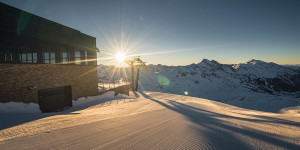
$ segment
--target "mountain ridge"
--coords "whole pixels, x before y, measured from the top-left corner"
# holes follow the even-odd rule
[[[265,99],[272,99],[272,103],[278,103],[275,107],[292,106],[300,101],[296,98],[300,97],[300,72],[293,68],[276,64],[253,59],[244,63],[234,64],[222,64],[214,60],[203,59],[200,63],[183,66],[147,65],[148,70],[142,70],[140,74],[140,80],[139,82],[140,90],[151,91],[156,91],[184,95],[184,91],[188,91],[189,96],[204,98],[224,102],[238,106],[245,106],[253,108],[263,106],[257,106],[260,101],[266,102]],[[126,78],[124,73],[118,76],[110,74],[115,67],[107,67],[103,66],[98,75],[102,76],[101,73],[106,72],[106,75],[113,79],[116,78]],[[127,76],[130,77],[129,67],[126,72]]]

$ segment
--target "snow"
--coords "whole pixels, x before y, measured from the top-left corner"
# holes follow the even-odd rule
[[[0,113],[4,114],[5,113],[17,113],[21,114],[26,113],[32,114],[30,113],[41,113],[41,109],[40,111],[39,106],[37,103],[31,103],[13,102],[8,102],[6,103],[0,103]],[[73,108],[70,109],[73,110],[79,108],[77,107],[82,107],[86,105],[94,105],[99,103],[100,102],[114,100],[129,98],[131,98],[128,96],[123,94],[119,94],[116,96],[114,96],[114,92],[113,91],[109,91],[102,95],[97,96],[93,96],[84,98],[85,97],[80,98],[77,100],[73,100]]]
[[[288,67],[289,67],[296,70],[300,71],[300,64],[295,64],[293,65],[282,65]]]
[[[39,110],[39,105],[35,103],[30,103],[14,102],[9,102],[5,103],[0,103],[0,113],[41,113],[40,108]]]
[[[73,107],[58,112],[48,113],[33,113],[35,111],[27,110],[32,113],[28,113],[0,113],[0,118],[1,122],[0,127],[0,142],[5,139],[22,136],[45,132],[49,130],[64,128],[68,127],[87,123],[105,119],[112,117],[118,116],[122,116],[123,112],[137,113],[136,112],[145,105],[142,104],[137,107],[132,108],[127,108],[130,103],[136,101],[136,94],[132,93],[128,96],[123,94],[119,94],[116,96],[114,96],[114,92],[110,91],[102,95],[97,96],[93,96],[85,98],[80,98],[76,101],[73,101]],[[122,110],[120,108],[118,104],[124,104],[121,106]],[[101,111],[97,110],[101,109]]]
[[[100,102],[112,100],[117,100],[119,99],[132,98],[128,96],[123,94],[119,94],[116,96],[114,96],[114,92],[113,91],[109,91],[107,92],[102,95],[96,96],[92,96],[85,98],[84,97],[80,98],[79,99],[74,101],[73,99],[73,106],[74,108],[86,105],[94,105]]]
[[[99,92],[103,91],[107,91],[107,90],[119,87],[125,85],[132,84],[129,82],[118,82],[116,83],[98,83],[98,90]]]
[[[264,62],[260,60],[257,60],[253,59],[245,63],[241,63],[237,65],[233,65],[236,70],[238,74],[249,74],[253,75],[257,77],[264,78],[272,78],[280,76],[287,74],[296,74],[296,72],[292,69],[288,68],[284,66],[281,66],[277,64],[271,62],[269,63]]]
[[[198,149],[205,147],[220,149],[298,149],[300,146],[299,140],[300,131],[299,108],[288,108],[280,114],[246,109],[206,99],[174,94],[147,91],[140,93],[130,93],[130,96],[119,95],[115,100],[111,91],[105,95],[85,98],[80,99],[75,103],[73,108],[64,110],[61,112],[41,114],[0,114],[1,125],[0,136],[0,149],[65,149],[118,149],[122,148],[133,149],[168,149],[185,148],[188,146]]]
[[[140,93],[130,92],[129,96],[120,94],[114,98],[114,92],[108,92],[102,95],[83,98],[73,101],[73,107],[60,112],[48,113],[44,114],[37,112],[37,104],[5,103],[0,103],[0,130],[0,149],[33,149],[38,147],[42,149],[56,148],[79,149],[119,149],[125,147],[129,149],[144,149],[148,147],[155,149],[171,149],[191,147],[197,149],[208,147],[214,149],[300,149],[300,100],[296,92],[278,91],[273,90],[274,95],[262,90],[258,87],[269,88],[268,82],[262,85],[252,81],[259,78],[266,80],[270,78],[281,78],[292,82],[289,77],[297,73],[294,69],[257,60],[235,65],[225,65],[212,60],[204,60],[198,64],[193,64],[186,66],[176,66],[148,65],[148,70],[143,70],[140,75]],[[110,73],[116,68],[102,66],[99,70],[101,75],[109,77],[116,80],[123,76],[119,74],[114,76]],[[184,96],[184,92],[188,92],[188,96]],[[127,69],[127,76],[131,71]],[[253,88],[259,91],[251,90]]]
[[[234,65],[221,64],[216,61],[212,60],[203,59],[200,63],[182,66],[147,65],[147,70],[142,70],[140,74],[139,89],[142,91],[153,91],[176,94],[183,95],[186,90],[190,96],[208,99],[223,102],[232,105],[249,109],[273,112],[280,112],[281,109],[288,107],[292,107],[300,105],[299,99],[300,93],[297,81],[293,80],[293,76],[299,74],[297,71],[289,67],[253,59],[245,63],[233,64]],[[126,75],[122,74],[111,74],[117,68],[110,66],[102,66],[99,70],[99,75],[110,77],[115,80]],[[128,77],[131,73],[129,68],[124,68]],[[284,89],[286,85],[289,87]]]

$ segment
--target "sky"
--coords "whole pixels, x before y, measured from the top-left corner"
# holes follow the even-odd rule
[[[230,64],[244,63],[252,59],[256,59],[281,64],[300,64],[300,0],[179,0],[50,0],[0,0],[1,2],[70,27],[97,38],[97,47],[103,52],[98,54],[98,64],[104,64],[108,65],[116,63],[107,58],[113,57],[109,54],[119,51],[123,51],[130,55],[139,55],[148,64],[181,65],[186,65],[194,63],[199,63],[203,59],[215,60],[221,63]]]

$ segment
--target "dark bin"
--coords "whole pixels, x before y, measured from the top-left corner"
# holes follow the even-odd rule
[[[71,86],[66,86],[62,87],[54,88],[39,90],[38,93],[38,101],[40,108],[40,109],[43,113],[52,112],[58,111],[63,109],[64,108],[68,107],[72,107],[72,93]]]

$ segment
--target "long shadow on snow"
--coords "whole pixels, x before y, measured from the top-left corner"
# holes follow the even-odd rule
[[[275,145],[282,148],[293,149],[300,149],[300,146],[295,144],[280,140],[278,135],[274,135],[253,129],[245,128],[238,128],[229,124],[230,123],[215,119],[218,118],[232,118],[251,122],[252,119],[248,119],[230,116],[209,111],[177,102],[173,101],[168,102],[174,106],[172,106],[164,103],[149,96],[142,92],[140,92],[144,97],[157,103],[169,109],[179,113],[185,116],[191,121],[200,127],[205,127],[206,129],[202,130],[204,129],[193,127],[199,134],[199,136],[206,138],[209,142],[216,146],[216,149],[252,149],[250,145],[242,141],[236,136],[233,134],[240,134]],[[288,124],[293,125],[298,125],[298,123],[280,120],[273,120],[278,123]],[[259,121],[254,119],[252,121]]]
[[[266,116],[254,115],[240,113],[236,113],[238,114],[253,117],[260,118],[262,119],[254,119],[244,118],[233,116],[226,115],[210,111],[202,109],[188,105],[183,104],[175,101],[173,100],[169,100],[170,103],[174,105],[178,103],[179,104],[184,105],[186,107],[200,111],[206,112],[211,114],[212,117],[219,117],[235,119],[240,120],[252,122],[263,123],[274,123],[286,125],[293,126],[300,126],[300,123],[298,122],[286,120],[278,118],[270,117]],[[263,119],[265,120],[262,120]]]
[[[248,109],[254,110],[267,112],[278,113],[283,109],[285,108],[299,106],[300,104],[300,102],[296,101],[294,101],[294,104],[290,103],[285,104],[281,105],[276,105],[276,107],[258,107],[255,105],[251,105],[240,103],[232,103],[232,101],[228,101],[227,99],[221,99],[215,98],[211,96],[201,95],[195,95],[189,94],[189,96],[200,98],[216,101],[217,102],[221,102],[226,104],[243,108]],[[183,93],[178,93],[174,92],[162,91],[165,93],[171,94],[175,94],[183,96],[185,96],[181,94]],[[161,92],[159,91],[152,91],[155,92]],[[240,102],[243,102],[241,99]],[[139,92],[141,92],[140,90]]]
[[[110,103],[106,104],[105,105],[105,102],[109,102],[116,99],[106,99],[104,100],[94,101],[88,102],[84,104],[66,109],[61,111],[48,113],[21,113],[23,114],[17,113],[0,113],[0,122],[1,120],[0,127],[0,131],[8,128],[23,124],[29,122],[52,116],[59,115],[76,115],[80,113],[75,113],[73,112],[85,109],[86,109],[95,105],[99,105],[98,108],[101,107],[103,107],[110,105]],[[118,100],[123,100],[126,98],[121,98],[123,99],[117,99]]]

